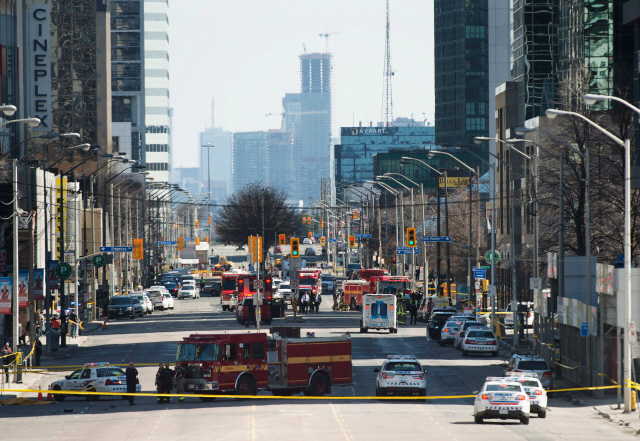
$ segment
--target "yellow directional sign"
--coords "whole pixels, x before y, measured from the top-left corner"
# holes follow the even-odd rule
[[[447,188],[462,187],[468,187],[470,184],[470,177],[447,177]],[[438,184],[440,188],[445,188],[445,181],[444,177],[438,177]]]

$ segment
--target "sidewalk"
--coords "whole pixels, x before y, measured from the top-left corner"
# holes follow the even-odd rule
[[[46,354],[46,347],[43,347],[43,353],[41,357],[41,366],[53,366],[60,365],[59,361],[67,359],[89,340],[91,336],[96,334],[102,328],[102,322],[94,321],[87,324],[81,335],[74,339],[67,337],[66,348],[61,348],[49,355]],[[11,382],[6,384],[4,373],[0,379],[0,389],[38,389],[39,386],[45,391],[50,383],[47,383],[47,374],[43,372],[27,372],[22,373],[22,382],[18,383],[14,382],[14,374],[10,375]],[[33,397],[33,393],[28,393],[22,394],[18,392],[0,392],[0,399],[4,400],[23,396],[28,397]],[[35,365],[30,369],[39,370]],[[44,337],[42,341],[46,344]]]

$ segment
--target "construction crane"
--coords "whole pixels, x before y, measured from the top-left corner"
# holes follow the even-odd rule
[[[330,33],[324,32],[326,33],[320,33],[319,36],[321,37],[325,37],[326,41],[326,53],[329,53],[329,36],[338,34],[341,32],[336,32]]]
[[[306,115],[321,114],[325,114],[328,112],[326,111],[306,111],[304,112],[289,112],[273,113],[269,113],[265,115],[268,116],[276,116],[280,115],[280,116],[284,117],[287,113],[293,115]]]
[[[392,87],[391,80],[394,73],[391,67],[390,42],[390,31],[389,8],[389,0],[386,0],[386,33],[385,56],[385,61],[383,77],[384,79],[383,84],[382,119],[386,126],[391,126],[393,123],[393,110]]]

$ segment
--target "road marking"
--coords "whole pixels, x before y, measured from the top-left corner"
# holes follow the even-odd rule
[[[349,440],[349,437],[346,432],[338,416],[337,412],[333,403],[329,403],[332,410],[334,416],[344,436],[347,441]]]

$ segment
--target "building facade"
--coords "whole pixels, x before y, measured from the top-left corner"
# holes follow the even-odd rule
[[[240,191],[246,184],[253,183],[261,183],[266,184],[268,180],[268,151],[267,132],[261,131],[255,132],[238,132],[233,134],[232,165],[232,176],[234,192]]]
[[[200,175],[207,186],[211,183],[211,200],[222,201],[233,192],[232,169],[232,133],[221,128],[217,128],[213,126],[200,133],[199,139],[200,143]]]
[[[435,141],[435,128],[422,126],[392,127],[341,127],[341,135],[340,144],[334,146],[334,169],[336,186],[355,183],[360,184],[375,178],[374,169],[374,155],[381,153],[386,153],[393,149],[403,148],[408,150],[429,148],[433,146]]]
[[[145,120],[144,163],[156,182],[171,182],[170,175],[170,115],[169,92],[169,37],[168,0],[144,0],[143,28],[144,70],[144,114]]]
[[[331,133],[332,87],[331,82],[332,56],[328,53],[313,53],[300,55],[301,86],[300,103],[300,142],[299,147],[294,152],[294,162],[297,167],[295,199],[305,199],[309,196],[318,198],[320,194],[320,186],[321,178],[329,177],[331,172],[330,160],[332,132]],[[295,116],[295,111],[290,111],[291,116]]]
[[[19,106],[19,91],[18,46],[15,0],[0,0],[0,60],[3,60],[0,64],[0,103],[11,104]],[[0,151],[4,153],[8,152],[11,147],[10,138],[17,136],[16,132],[17,128],[15,124],[11,124],[3,127],[0,131]],[[4,114],[0,112],[0,124],[5,123]]]

